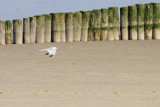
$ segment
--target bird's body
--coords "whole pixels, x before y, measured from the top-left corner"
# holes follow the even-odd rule
[[[38,51],[47,51],[48,52],[47,55],[48,53],[50,57],[55,56],[57,48],[55,47],[51,47],[49,48],[48,48],[41,50]]]

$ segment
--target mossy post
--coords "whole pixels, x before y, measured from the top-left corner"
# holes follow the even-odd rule
[[[113,11],[114,10],[110,9],[108,11],[108,40],[114,40],[114,36],[113,27],[114,29],[113,24]]]
[[[151,3],[153,6],[153,38],[156,40],[160,40],[160,3]]]
[[[43,15],[39,16],[36,16],[36,24],[37,22],[36,26],[37,24],[36,29],[36,43],[44,43],[45,42],[44,39],[44,32],[45,20],[45,16]]]
[[[0,21],[0,43],[1,45],[5,45],[5,21]]]
[[[52,41],[55,42],[61,42],[60,31],[60,14],[58,13],[54,13],[50,15],[52,15],[52,39],[53,37]]]
[[[30,43],[35,43],[36,41],[36,17],[30,17]]]
[[[150,4],[146,4],[145,12],[144,25],[145,25],[144,28],[145,32],[144,30],[145,34],[145,39],[150,40],[152,40],[153,36],[152,35],[153,21],[153,6]]]
[[[101,39],[101,10],[93,10],[94,18],[94,26],[93,30],[94,34],[94,40],[96,41],[100,41]]]
[[[108,36],[107,38],[108,34],[107,30],[108,28],[108,9],[101,9],[101,39],[102,41],[107,40]]]
[[[8,44],[12,44],[13,42],[13,25],[11,21],[6,21],[5,26],[5,43]]]
[[[67,42],[73,42],[73,13],[66,13],[66,21],[65,19],[66,25],[66,38]]]
[[[60,13],[60,34],[61,42],[66,42],[65,28],[65,13]]]
[[[119,20],[118,7],[110,7],[109,9],[113,10],[113,28],[114,40],[119,40],[120,38],[120,27]]]
[[[13,38],[15,38],[14,41],[15,44],[22,44],[23,42],[23,24],[21,19],[16,19],[18,20],[13,20]]]
[[[81,40],[81,36],[82,22],[82,13],[80,12],[75,12],[73,15],[73,37],[74,41],[80,41]]]
[[[90,12],[87,11],[83,11],[82,14],[82,29],[81,40],[83,41],[87,41],[88,39],[88,34],[89,22],[90,16]]]
[[[23,18],[23,32],[24,42],[25,44],[29,44],[30,42],[30,18]]]
[[[89,22],[88,35],[88,41],[94,41],[95,37],[94,39],[94,33],[93,29],[94,27],[94,14],[91,10],[90,12]]]
[[[44,15],[45,17],[45,22],[44,33],[44,37],[46,38],[44,38],[46,43],[50,43],[51,41],[51,22],[52,16],[50,15]]]
[[[145,9],[145,5],[143,4],[136,4],[137,8],[137,29],[138,33],[137,31],[138,40],[144,40],[145,39],[144,34],[144,21]]]
[[[121,25],[120,23],[121,27],[120,25],[121,33],[122,40],[128,40],[128,7],[121,7],[120,10],[120,21]]]
[[[128,16],[129,26],[129,36],[130,40],[137,40],[137,7],[135,6],[128,6],[128,14],[129,18]]]

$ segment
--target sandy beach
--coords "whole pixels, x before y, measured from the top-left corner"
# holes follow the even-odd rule
[[[83,42],[61,43],[53,43],[21,45],[6,45],[4,46],[0,45],[0,107],[159,107],[160,105],[160,41],[117,41]],[[49,56],[45,55],[45,52],[40,52],[36,51],[46,48],[51,47],[54,46],[58,48],[56,56],[50,58]]]

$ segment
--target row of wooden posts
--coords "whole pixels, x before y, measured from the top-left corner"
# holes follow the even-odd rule
[[[53,13],[46,15],[42,15],[26,18],[21,19],[13,20],[13,22],[9,21],[0,21],[0,44],[23,44],[23,43],[27,44],[34,43],[57,42],[64,42],[83,41],[118,40],[149,40],[153,39],[160,40],[160,3],[152,3],[148,4],[138,4],[134,6],[122,7],[120,9],[120,22],[119,19],[118,7],[111,7],[107,9],[96,10],[90,11],[83,11],[72,13]]]

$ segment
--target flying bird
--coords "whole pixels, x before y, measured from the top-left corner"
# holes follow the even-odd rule
[[[40,50],[38,51],[47,51],[46,55],[50,54],[49,55],[50,57],[55,56],[57,48],[58,47],[52,47],[48,48]]]

